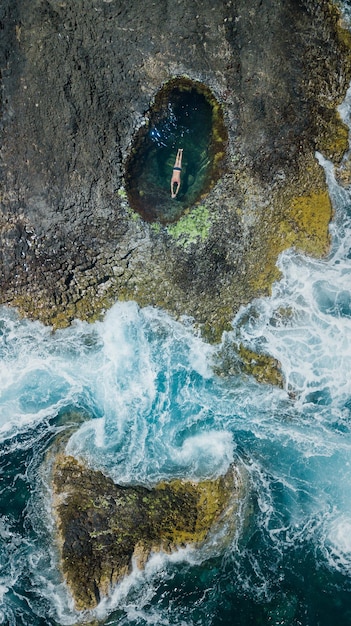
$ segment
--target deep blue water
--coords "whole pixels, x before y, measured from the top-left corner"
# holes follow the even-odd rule
[[[71,328],[54,333],[42,324],[18,319],[15,310],[0,308],[0,624],[15,626],[69,625],[96,619],[102,625],[249,626],[253,625],[350,626],[351,618],[351,195],[335,183],[332,166],[323,160],[336,216],[331,227],[333,243],[329,258],[315,261],[289,250],[278,259],[283,278],[274,286],[272,297],[254,301],[234,318],[232,338],[255,350],[264,350],[281,361],[286,383],[283,390],[260,384],[244,374],[225,379],[214,375],[212,365],[216,348],[205,343],[194,334],[188,320],[178,324],[163,312],[152,308],[140,309],[134,302],[116,304],[101,322],[90,325],[77,321]],[[61,434],[68,434],[67,451],[109,474],[118,482],[150,485],[167,477],[205,478],[223,473],[234,459],[245,466],[250,482],[250,518],[226,548],[202,551],[182,550],[173,555],[154,555],[143,572],[134,570],[93,613],[83,616],[76,613],[58,572],[51,513],[51,495],[47,469],[51,447]],[[349,115],[349,97],[341,109],[345,118]]]

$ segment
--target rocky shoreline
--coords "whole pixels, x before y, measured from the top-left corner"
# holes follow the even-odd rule
[[[335,5],[325,0],[237,0],[193,2],[187,0],[134,3],[124,0],[3,0],[0,10],[1,41],[0,46],[1,91],[0,303],[17,307],[20,313],[56,327],[68,325],[74,318],[94,320],[118,299],[133,299],[140,305],[160,306],[176,317],[189,316],[209,341],[218,342],[240,306],[269,293],[272,284],[279,276],[276,264],[279,253],[290,246],[320,257],[328,252],[331,206],[323,170],[316,157],[316,150],[338,165],[348,147],[348,131],[335,109],[345,96],[351,78],[351,38]],[[233,468],[224,477],[195,484],[172,481],[149,490],[143,487],[121,487],[69,457],[58,455],[53,471],[54,499],[62,568],[79,610],[94,607],[130,569],[133,557],[142,565],[153,550],[172,550],[185,543],[201,544],[228,508],[232,511],[243,501],[243,484]],[[124,172],[137,131],[146,124],[159,91],[171,80],[183,77],[206,85],[222,109],[228,137],[222,175],[206,196],[174,223],[145,222],[128,203]],[[254,371],[260,381],[282,385],[278,364],[239,349],[237,367]],[[216,368],[219,374],[234,372],[232,346],[224,341]]]
[[[315,157],[316,149],[338,164],[347,146],[348,134],[335,109],[345,95],[351,75],[350,35],[342,26],[337,8],[327,1],[257,0],[248,4],[243,0],[219,3],[208,0],[200,7],[182,0],[175,3],[135,3],[98,0],[3,2],[1,12],[2,149],[1,153],[0,276],[1,302],[17,307],[21,313],[57,327],[69,324],[73,318],[95,319],[117,299],[134,299],[141,305],[161,306],[175,316],[190,315],[208,339],[217,342],[241,304],[268,292],[278,273],[275,265],[278,254],[290,245],[320,256],[328,250],[328,226],[332,213],[323,171]],[[124,169],[134,136],[164,83],[180,75],[206,84],[222,106],[229,138],[223,175],[209,194],[174,225],[148,224],[130,208],[125,194]]]
[[[243,506],[246,488],[242,472],[231,466],[225,475],[216,479],[197,482],[177,480],[161,483],[151,489],[140,486],[119,486],[100,472],[89,469],[71,457],[60,454],[56,457],[53,469],[54,511],[57,521],[62,570],[78,610],[94,608],[124,576],[131,572],[133,566],[143,568],[151,553],[162,551],[169,553],[179,548],[191,545],[198,548],[205,543],[211,533],[219,533],[216,542],[218,550],[221,542],[220,535],[228,541],[242,524]]]

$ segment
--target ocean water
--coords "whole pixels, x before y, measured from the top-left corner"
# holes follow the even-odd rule
[[[278,259],[283,278],[274,285],[272,296],[254,301],[236,315],[229,338],[274,356],[281,362],[285,380],[284,389],[261,385],[245,374],[222,379],[212,372],[216,349],[196,336],[188,319],[179,324],[162,311],[151,308],[140,309],[134,302],[115,304],[102,321],[90,325],[77,321],[69,328],[55,333],[39,323],[19,319],[14,309],[0,308],[0,624],[11,626],[71,625],[87,622],[103,625],[236,626],[266,625],[305,626],[350,626],[351,618],[351,195],[336,184],[332,165],[317,155],[324,166],[336,215],[331,225],[332,249],[327,259],[314,260],[290,250]],[[171,556],[159,554],[151,558],[144,571],[134,570],[95,610],[82,615],[76,611],[58,571],[47,467],[51,448],[60,437],[65,438],[67,451],[111,476],[118,483],[151,485],[160,480],[174,477],[203,478],[222,474],[234,460],[245,466],[249,478],[251,515],[230,543],[219,551],[215,544],[205,552],[183,549]],[[351,97],[349,93],[340,111],[349,122]]]

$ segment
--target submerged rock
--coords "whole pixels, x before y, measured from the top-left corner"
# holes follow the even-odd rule
[[[100,472],[88,469],[72,457],[59,454],[56,459],[53,470],[54,510],[58,526],[62,570],[78,610],[93,608],[121,578],[130,572],[133,560],[139,567],[143,567],[151,552],[160,551],[170,552],[188,544],[198,546],[203,543],[211,532],[225,525],[227,539],[238,526],[239,519],[238,510],[242,505],[244,496],[242,475],[232,466],[225,475],[213,480],[204,480],[197,483],[179,480],[158,484],[152,490],[139,486],[118,486]]]
[[[332,213],[323,170],[314,156],[317,150],[337,164],[348,147],[348,131],[335,109],[344,97],[351,78],[350,33],[342,25],[340,13],[329,0],[206,0],[200,5],[183,0],[178,2],[79,0],[72,2],[53,0],[2,0],[0,11],[2,170],[0,220],[0,301],[20,307],[21,312],[60,327],[76,317],[92,319],[118,299],[134,299],[141,305],[159,305],[176,316],[191,315],[209,339],[218,340],[240,306],[263,294],[268,294],[273,281],[280,276],[275,263],[281,251],[292,245],[313,255],[323,255],[329,248],[328,226]],[[150,110],[167,84],[183,78],[205,86],[220,105],[228,136],[224,157],[222,174],[205,198],[194,196],[195,206],[182,206],[172,225],[159,213],[157,196],[151,222],[132,210],[126,169],[137,134],[148,123]],[[167,164],[161,163],[159,169],[167,174]]]

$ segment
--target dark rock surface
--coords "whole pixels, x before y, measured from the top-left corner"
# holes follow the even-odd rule
[[[18,306],[22,312],[60,326],[75,317],[91,318],[118,298],[133,298],[142,304],[160,305],[176,315],[190,314],[215,340],[241,304],[266,291],[276,276],[275,261],[281,249],[294,244],[309,252],[321,255],[328,247],[327,227],[331,214],[323,173],[314,156],[316,149],[338,162],[347,145],[347,134],[334,109],[344,96],[350,80],[350,36],[340,25],[337,10],[325,0],[227,0],[135,2],[124,0],[3,0],[0,10],[1,34],[2,128],[1,155],[2,177],[0,224],[0,301]],[[132,139],[163,82],[182,74],[206,84],[222,104],[229,137],[226,172],[205,200],[205,210],[189,218],[194,232],[189,233],[189,221],[181,224],[178,231],[146,223],[132,213],[125,198],[123,172]]]
[[[130,573],[133,558],[139,567],[143,567],[151,552],[161,550],[169,552],[187,544],[201,545],[214,527],[226,527],[226,536],[231,536],[230,529],[237,530],[240,520],[238,512],[244,502],[243,479],[236,468],[231,467],[225,475],[213,480],[206,480],[196,483],[174,480],[168,483],[161,483],[150,489],[141,486],[121,487],[99,472],[88,469],[73,458],[60,454],[56,459],[53,470],[54,509],[58,524],[61,559],[61,567],[78,609],[86,609],[94,607],[122,577]]]

